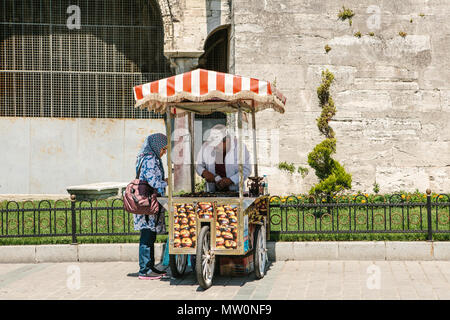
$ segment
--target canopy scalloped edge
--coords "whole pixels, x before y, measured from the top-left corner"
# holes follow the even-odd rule
[[[137,101],[135,105],[136,108],[145,109],[158,113],[164,113],[167,111],[167,107],[177,106],[182,107],[183,103],[202,102],[202,103],[209,102],[216,103],[222,101],[231,102],[229,103],[237,102],[241,100],[253,100],[254,104],[255,112],[261,111],[268,108],[271,108],[278,112],[285,113],[283,101],[278,97],[276,88],[273,88],[273,94],[269,95],[259,95],[251,91],[242,91],[232,95],[228,95],[220,91],[215,90],[201,96],[197,96],[186,92],[181,92],[169,97],[163,96],[158,93],[152,93],[148,94],[143,98]]]

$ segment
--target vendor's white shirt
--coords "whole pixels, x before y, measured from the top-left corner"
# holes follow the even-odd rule
[[[226,176],[234,183],[228,187],[230,191],[239,191],[239,168],[238,161],[239,157],[238,148],[238,144],[235,142],[230,144],[230,148],[225,157],[225,164]],[[216,148],[206,141],[202,146],[198,154],[196,162],[196,171],[201,177],[201,175],[205,169],[215,175]],[[244,143],[243,153],[243,159],[244,157],[243,171],[244,181],[248,178],[251,173],[250,155]],[[207,192],[215,192],[215,183],[210,183],[206,182]]]

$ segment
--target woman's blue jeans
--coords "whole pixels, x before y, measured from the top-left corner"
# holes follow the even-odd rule
[[[154,249],[154,245],[156,238],[156,232],[149,229],[142,229],[140,232],[139,255],[139,275],[144,275],[150,272],[150,271],[155,265]]]

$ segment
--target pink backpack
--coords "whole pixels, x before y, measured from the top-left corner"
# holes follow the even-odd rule
[[[158,200],[157,199],[157,191],[153,188],[145,181],[139,179],[142,164],[141,162],[136,178],[129,183],[126,188],[123,195],[123,202],[124,208],[127,212],[135,214],[143,214],[145,215],[158,214],[160,209]]]

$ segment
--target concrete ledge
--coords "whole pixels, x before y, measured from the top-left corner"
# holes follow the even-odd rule
[[[434,260],[437,260],[450,261],[450,242],[434,242],[433,245],[433,252]]]
[[[386,260],[433,260],[433,243],[421,241],[413,242],[390,241],[386,243]]]
[[[294,252],[294,260],[336,260],[338,257],[338,242],[293,242]]]
[[[70,245],[35,245],[36,251],[36,262],[69,262],[78,261],[78,257],[77,246],[68,244]]]
[[[0,263],[35,263],[35,258],[36,246],[17,246],[0,246]]]
[[[401,261],[410,260],[422,261],[431,260],[450,261],[450,242],[439,242],[417,241],[410,242],[390,241],[359,241],[327,242],[267,242],[269,260],[274,261],[303,260],[370,260],[374,261],[393,260]],[[139,243],[126,243],[124,244],[89,244],[67,245],[34,245],[12,246],[0,246],[0,263],[28,263],[51,262],[79,262],[138,261]],[[155,262],[159,264],[163,259],[165,243],[155,243]]]
[[[349,242],[338,242],[338,254],[339,260],[385,260],[385,248],[386,250],[385,242],[381,241],[354,242]]]
[[[80,262],[113,261],[121,261],[121,244],[78,244],[78,261]]]

